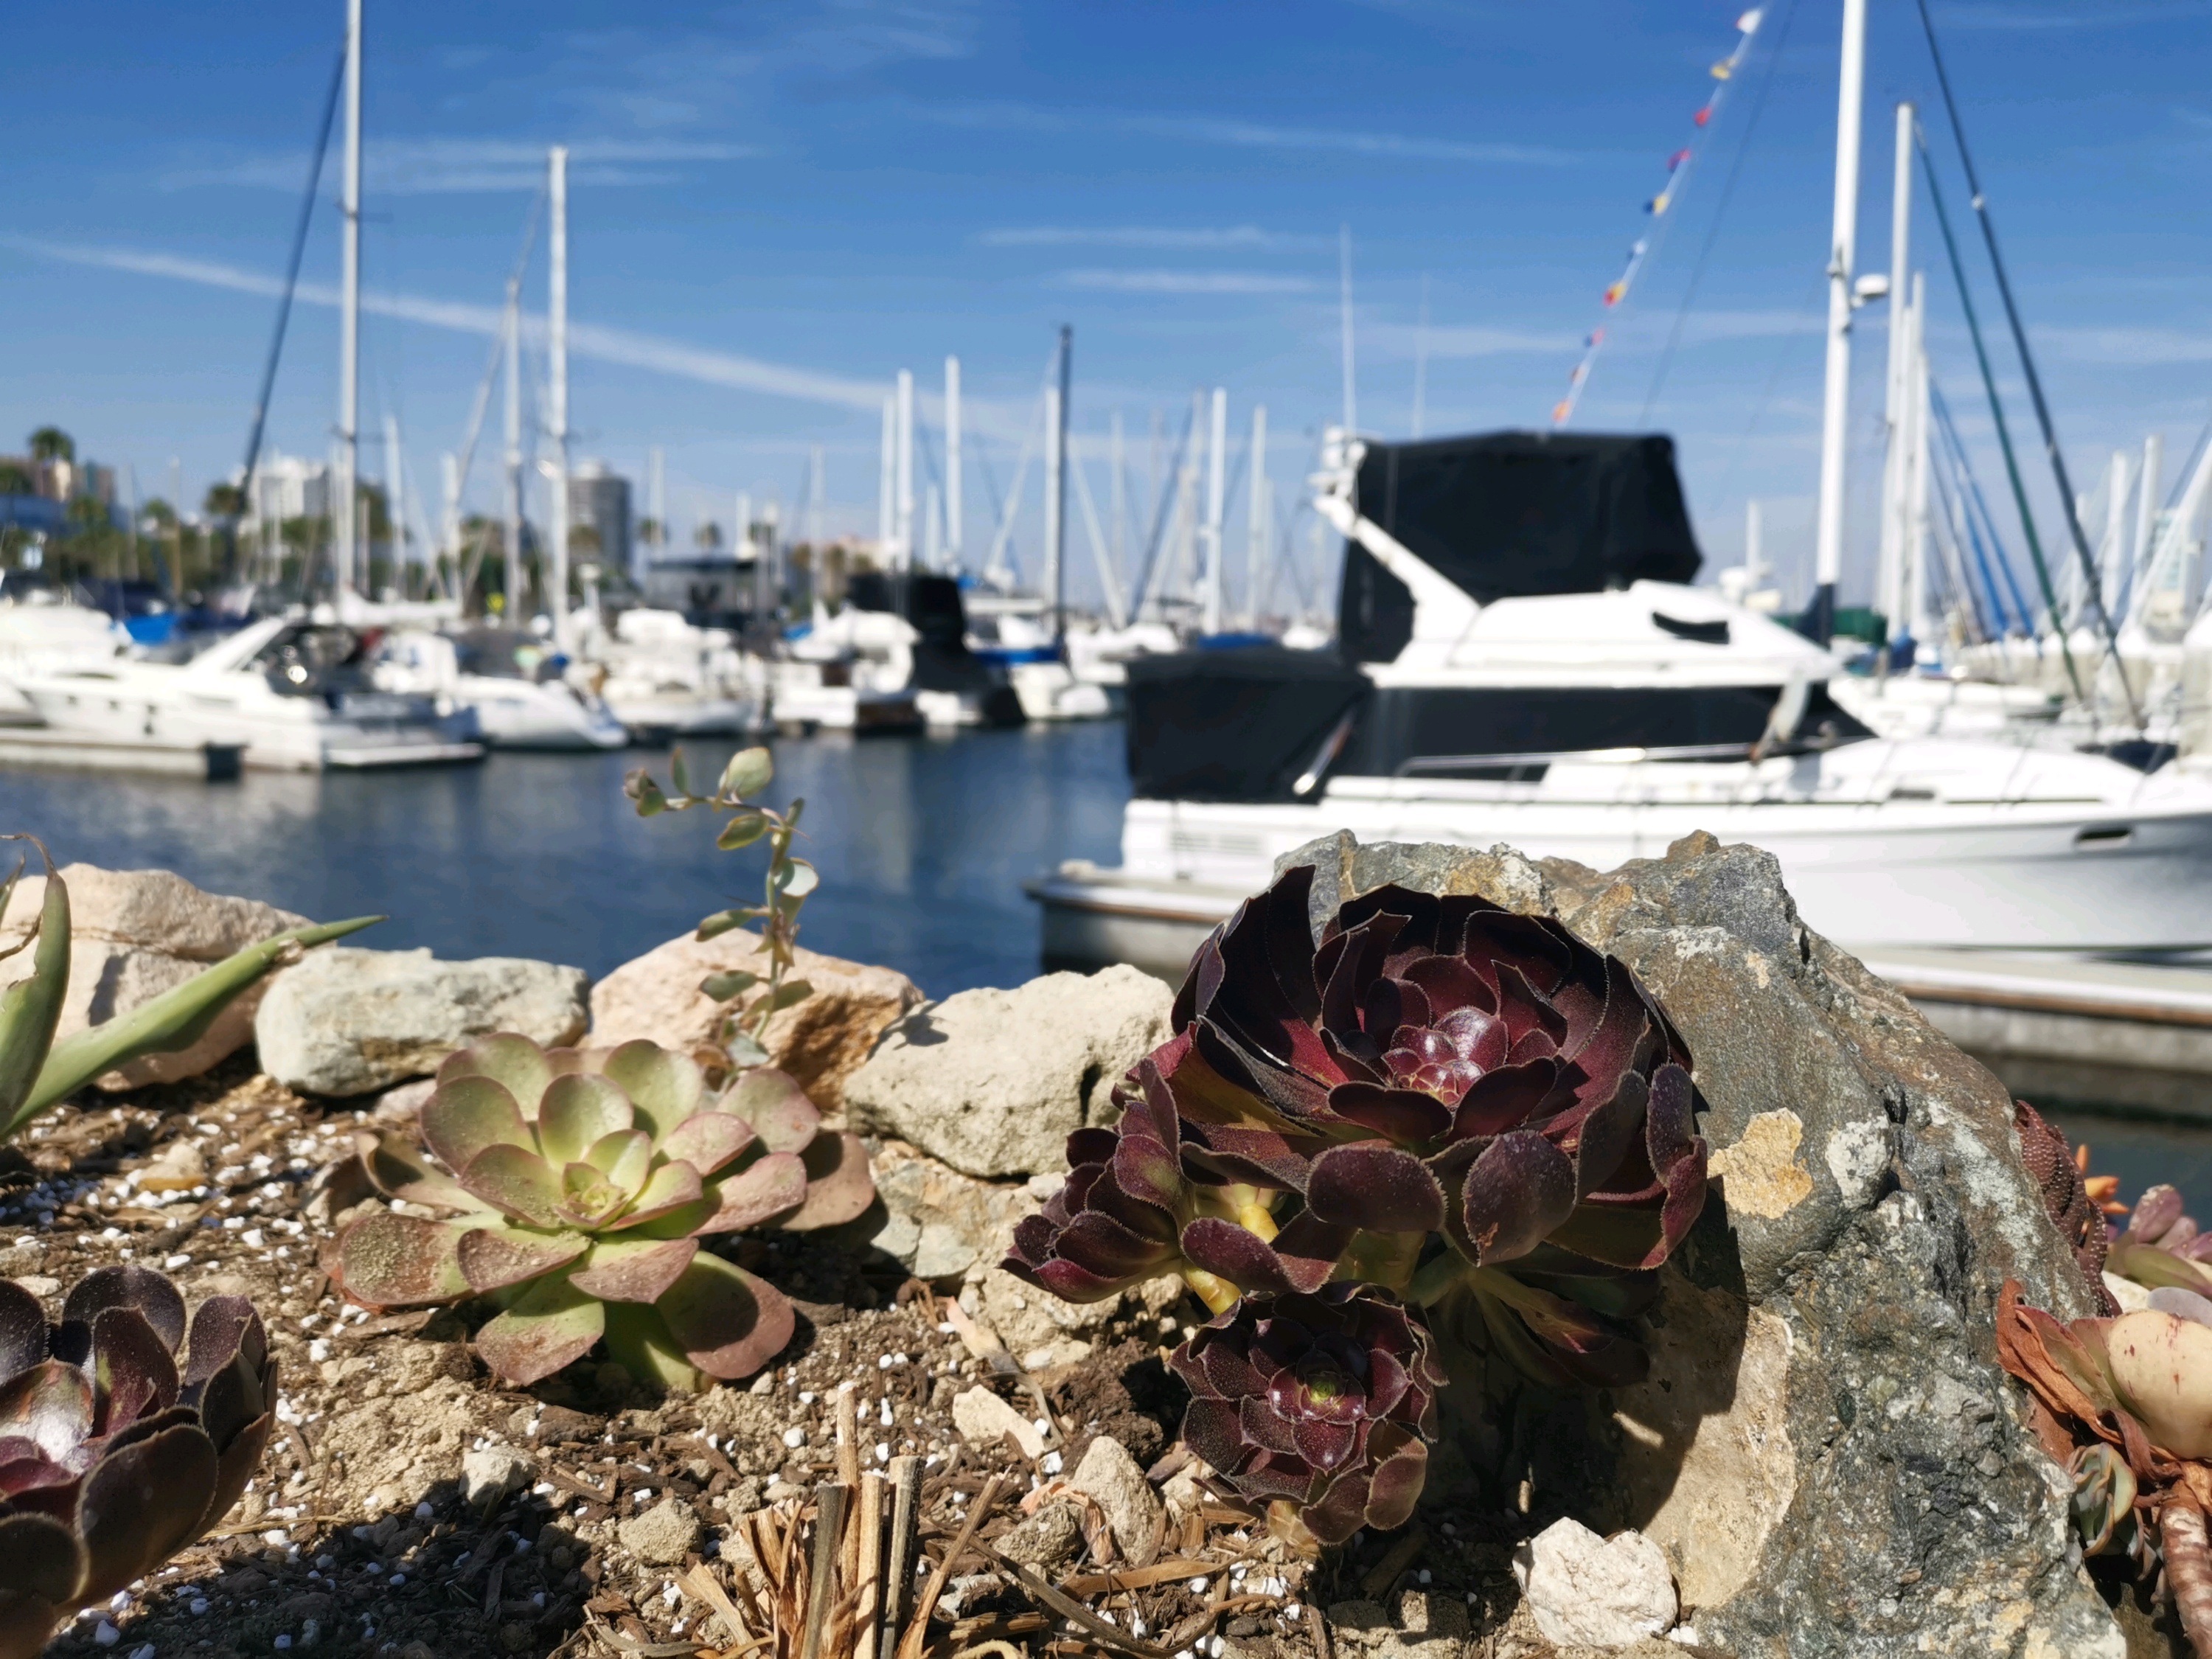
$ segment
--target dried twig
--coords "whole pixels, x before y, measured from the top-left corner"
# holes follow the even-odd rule
[[[1001,1555],[998,1559],[1015,1577],[1025,1593],[1042,1606],[1083,1627],[1097,1643],[1135,1659],[1170,1659],[1170,1650],[1128,1634],[1102,1618],[1079,1601],[1048,1583],[1034,1569]]]
[[[877,1659],[880,1615],[884,1476],[872,1470],[861,1478],[857,1529],[858,1564],[853,1583],[857,1594],[855,1659]]]
[[[932,1574],[922,1592],[897,1649],[896,1659],[920,1659],[927,1641],[928,1620],[951,1576],[954,1565],[972,1542],[980,1526],[997,1502],[1005,1484],[1005,1477],[994,1474],[976,1500],[969,1506],[969,1511],[958,1537]]]
[[[1376,1565],[1365,1575],[1360,1583],[1363,1593],[1370,1599],[1379,1598],[1388,1589],[1394,1580],[1411,1565],[1428,1541],[1425,1527],[1416,1525],[1397,1541]]]
[[[911,1595],[920,1512],[923,1468],[921,1457],[908,1454],[892,1459],[890,1465],[893,1499],[884,1578],[884,1651],[888,1656],[902,1632],[907,1607]]]
[[[823,1659],[823,1643],[836,1595],[837,1567],[844,1539],[844,1522],[851,1490],[841,1484],[824,1482],[817,1486],[817,1511],[811,1560],[811,1573],[805,1607],[803,1638],[798,1659]]]

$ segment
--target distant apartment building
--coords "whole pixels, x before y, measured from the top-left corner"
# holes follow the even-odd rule
[[[271,451],[260,458],[252,481],[246,486],[249,520],[258,523],[264,516],[282,522],[298,519],[321,520],[331,515],[332,489],[330,465]]]
[[[99,502],[112,520],[116,510],[114,468],[60,456],[47,460],[28,456],[0,456],[0,475],[9,478],[9,487],[0,487],[0,525],[53,535],[66,534],[70,521],[69,503],[85,496]],[[30,487],[27,493],[15,486],[27,479]]]
[[[633,544],[630,483],[601,461],[584,460],[576,465],[568,477],[568,510],[572,533],[588,526],[596,534],[599,560],[607,568],[627,572],[631,568]]]

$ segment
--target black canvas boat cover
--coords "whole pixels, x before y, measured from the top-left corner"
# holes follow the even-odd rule
[[[1601,591],[1641,579],[1688,582],[1702,562],[1676,472],[1672,440],[1663,435],[1564,434],[1511,431],[1402,444],[1369,442],[1357,477],[1358,512],[1481,603],[1508,597]],[[1352,660],[1394,659],[1411,635],[1412,607],[1409,592],[1362,547],[1347,544],[1340,605],[1340,636]]]
[[[984,720],[990,725],[1021,724],[1023,717],[1018,698],[994,665],[975,656],[966,644],[964,605],[956,580],[931,573],[857,573],[848,586],[846,602],[857,610],[902,616],[920,635],[913,647],[913,684],[916,690],[971,693],[981,697]]]
[[[1141,798],[1223,801],[1291,800],[1293,783],[1310,765],[1336,726],[1368,692],[1367,677],[1330,654],[1274,647],[1245,647],[1139,656],[1127,666],[1126,750],[1133,793]]]

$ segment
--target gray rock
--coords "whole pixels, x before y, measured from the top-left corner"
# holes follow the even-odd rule
[[[999,1540],[999,1550],[1010,1559],[1036,1568],[1048,1570],[1073,1557],[1082,1542],[1079,1512],[1075,1505],[1063,1501],[1044,1504],[1037,1511],[1012,1528]]]
[[[846,1082],[844,1095],[849,1121],[855,1129],[898,1137],[971,1176],[1005,1177],[1063,1170],[1065,1137],[1077,1127],[1112,1121],[1109,1091],[1128,1068],[1167,1039],[1171,994],[1162,981],[1121,964],[1091,975],[1048,974],[1012,991],[986,988],[966,992],[911,1012],[886,1032],[866,1063]]]
[[[260,1005],[253,1027],[263,1067],[271,1077],[305,1094],[356,1097],[433,1072],[447,1055],[477,1035],[517,1031],[548,1046],[574,1042],[588,1021],[587,981],[583,970],[521,958],[491,957],[463,962],[436,962],[428,950],[384,951],[337,948],[313,952],[283,975]]]
[[[2068,1481],[2022,1426],[2020,1394],[1995,1362],[1993,1309],[2006,1279],[2064,1319],[2090,1313],[2089,1291],[2021,1166],[2007,1091],[1927,1024],[1900,994],[1802,924],[1770,854],[1698,835],[1606,876],[1564,861],[1440,846],[1362,846],[1344,835],[1309,844],[1280,861],[1316,866],[1315,917],[1355,893],[1389,882],[1436,892],[1480,892],[1522,913],[1552,912],[1636,969],[1680,1029],[1694,1054],[1717,1199],[1662,1274],[1649,1382],[1601,1397],[1570,1397],[1488,1379],[1510,1404],[1461,1423],[1438,1467],[1463,1456],[1470,1475],[1509,1498],[1525,1480],[1534,1525],[1568,1513],[1602,1533],[1634,1526],[1664,1549],[1702,1644],[1748,1659],[1959,1652],[2122,1657],[2122,1634],[2080,1568],[2067,1513]]]
[[[936,1283],[975,1277],[1000,1261],[1010,1247],[1015,1224],[1036,1208],[1036,1201],[1022,1184],[996,1184],[965,1176],[900,1142],[884,1141],[872,1148],[872,1160],[881,1209],[852,1224],[851,1237],[896,1258],[917,1277]]]
[[[697,1549],[703,1535],[702,1526],[690,1504],[671,1496],[642,1514],[618,1523],[616,1532],[621,1545],[643,1564],[656,1566],[681,1565],[690,1553]]]
[[[128,1013],[240,950],[301,924],[307,919],[256,901],[207,893],[167,871],[109,871],[83,863],[62,868],[72,915],[70,982],[56,1034],[58,1040]],[[266,977],[219,1012],[200,1040],[177,1053],[144,1056],[97,1079],[102,1089],[118,1090],[197,1076],[242,1047],[252,1034],[255,1010],[273,981]],[[0,948],[14,946],[26,937],[44,902],[44,878],[27,877],[20,883],[0,921]],[[0,986],[28,976],[33,956],[26,951],[0,962]]]
[[[1103,1433],[1093,1437],[1070,1483],[1074,1489],[1096,1499],[1104,1514],[1117,1552],[1123,1559],[1139,1565],[1148,1565],[1158,1556],[1164,1533],[1165,1512],[1162,1501],[1146,1480],[1143,1469],[1120,1441]]]
[[[510,1446],[495,1444],[465,1453],[462,1462],[462,1492],[467,1504],[487,1510],[507,1496],[532,1484],[536,1477],[536,1463],[527,1455]]]

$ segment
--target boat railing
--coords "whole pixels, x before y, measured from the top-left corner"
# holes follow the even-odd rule
[[[1655,761],[1741,760],[1752,757],[1760,745],[1750,743],[1638,746],[1463,755],[1423,756],[1408,758],[1397,767],[1392,775],[1401,778],[1466,770],[1510,769],[1560,763],[1630,764]],[[1784,753],[1784,745],[1767,744],[1765,753]]]

